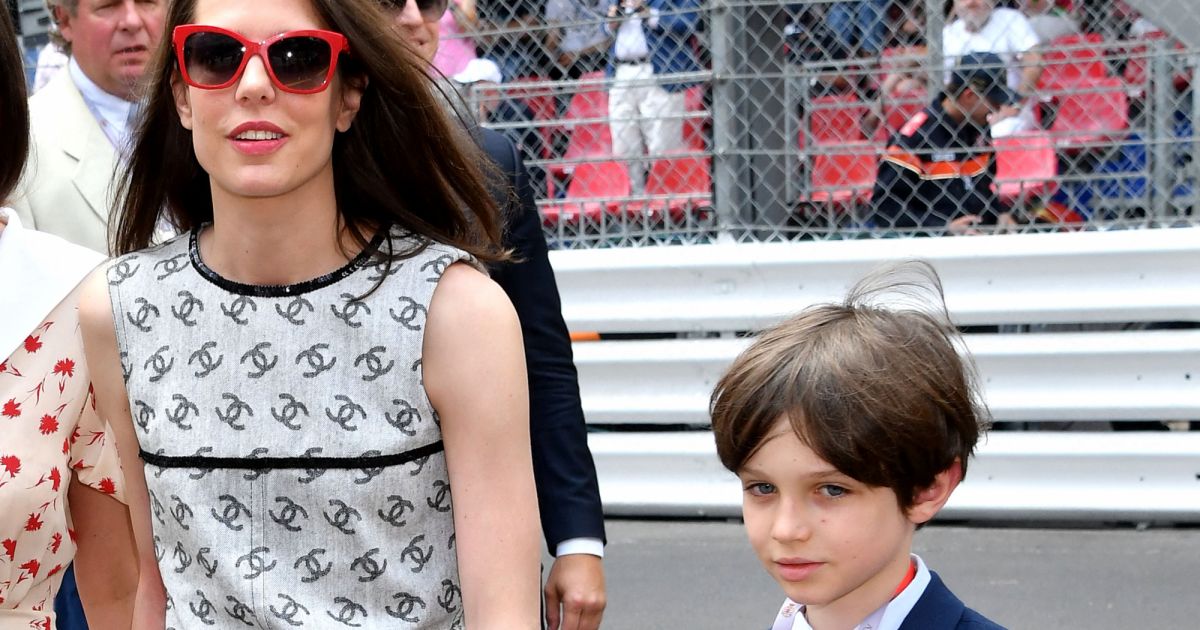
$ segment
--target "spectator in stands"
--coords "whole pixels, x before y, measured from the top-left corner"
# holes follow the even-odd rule
[[[627,160],[632,188],[635,193],[644,192],[647,169],[646,156],[655,157],[683,149],[683,118],[686,108],[685,91],[692,83],[673,81],[665,75],[700,71],[691,40],[699,23],[700,0],[622,0],[609,6],[607,28],[616,35],[610,61],[614,82],[609,94],[609,113],[614,156]]]
[[[525,77],[546,77],[553,63],[545,38],[545,31],[541,23],[546,0],[477,0],[481,30],[489,34],[478,37],[482,56],[492,59],[499,65],[505,80],[510,81]]]
[[[837,45],[841,50],[834,53],[835,57],[876,56],[885,46],[888,8],[892,0],[855,0],[832,3],[827,10],[826,17],[827,24],[835,36]]]
[[[107,250],[107,226],[113,191],[111,181],[120,153],[126,148],[137,106],[137,87],[162,33],[164,0],[49,0],[52,17],[63,39],[69,60],[66,68],[30,99],[32,148],[30,165],[17,191],[13,206],[25,226],[56,235],[104,254]]]
[[[577,79],[584,74],[605,69],[607,60],[606,53],[611,43],[611,37],[603,23],[609,0],[547,0],[545,19],[547,26],[552,27],[548,32],[547,45],[555,54],[556,64],[550,77],[556,79]]]
[[[1052,0],[1020,0],[1019,7],[1042,44],[1046,44],[1063,37],[1080,33],[1079,26],[1069,13],[1060,7]]]
[[[475,0],[451,0],[448,4],[448,10],[441,16],[439,43],[433,64],[444,76],[452,76],[463,71],[472,60],[476,59],[476,46],[472,34],[478,28],[478,21]]]
[[[974,52],[964,57],[952,74],[945,91],[924,110],[912,118],[892,139],[880,163],[872,199],[874,221],[877,227],[902,229],[925,228],[938,231],[947,226],[952,233],[974,233],[976,224],[1012,225],[1013,219],[1003,208],[993,187],[996,167],[987,129],[990,118],[1018,98],[1007,86],[996,54]]]
[[[947,71],[951,70],[965,54],[982,52],[997,55],[1008,71],[1008,87],[1021,96],[1021,100],[1005,106],[993,119],[992,137],[1001,137],[1036,128],[1037,124],[1033,111],[1033,98],[1042,70],[1040,66],[1041,56],[1035,49],[1039,42],[1038,37],[1023,14],[1013,9],[995,7],[995,0],[954,0],[954,20],[943,29],[943,49]]]

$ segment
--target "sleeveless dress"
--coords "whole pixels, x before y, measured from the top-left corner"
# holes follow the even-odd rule
[[[245,286],[216,275],[199,257],[196,232],[112,261],[107,273],[121,359],[151,503],[155,551],[168,597],[167,626],[176,630],[200,628],[462,628],[463,618],[448,477],[438,419],[422,385],[421,354],[427,308],[442,273],[452,262],[472,260],[459,249],[423,241],[395,228],[380,231],[363,253],[334,273],[304,283],[281,286]],[[420,248],[413,256],[388,264],[375,253]]]

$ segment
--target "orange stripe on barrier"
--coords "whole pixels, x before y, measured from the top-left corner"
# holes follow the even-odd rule
[[[572,331],[569,336],[572,342],[600,341],[600,333],[593,331]]]
[[[968,160],[958,161],[925,161],[916,155],[896,145],[888,146],[884,160],[910,170],[917,174],[923,179],[945,179],[964,176],[969,177],[981,174],[986,171],[992,160],[992,152],[978,154]]]

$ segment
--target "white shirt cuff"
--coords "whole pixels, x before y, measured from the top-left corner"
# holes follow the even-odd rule
[[[555,557],[561,557],[565,555],[582,554],[593,555],[602,558],[604,557],[604,545],[601,539],[585,537],[567,539],[559,543],[556,548]]]

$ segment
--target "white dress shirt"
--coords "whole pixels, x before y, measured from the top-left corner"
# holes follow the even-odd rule
[[[134,104],[105,91],[89,79],[72,56],[67,64],[68,72],[90,110],[102,129],[119,153],[124,154],[129,138],[128,122],[133,111]]]
[[[944,63],[947,71],[951,71],[963,55],[975,52],[985,52],[994,53],[1006,63],[1008,87],[1015,90],[1021,86],[1021,71],[1016,59],[1039,44],[1038,37],[1024,15],[1016,10],[996,7],[982,28],[977,32],[969,32],[963,19],[956,20],[943,28],[943,41]]]

